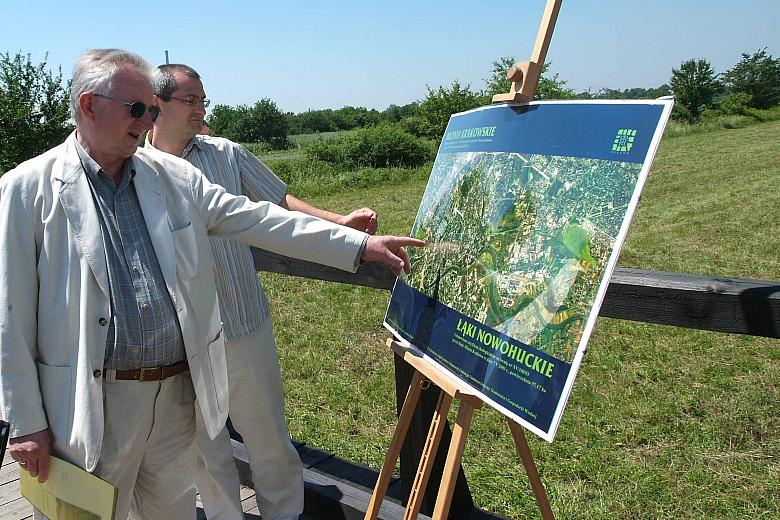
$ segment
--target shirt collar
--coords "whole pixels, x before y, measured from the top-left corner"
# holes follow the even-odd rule
[[[182,152],[181,157],[184,158],[189,155],[193,148],[197,148],[200,152],[201,146],[200,140],[195,135],[189,142]]]
[[[190,140],[184,148],[179,158],[185,158],[191,152],[194,147],[200,150],[201,148],[201,141],[196,136],[190,139]],[[152,131],[149,131],[146,136],[144,145],[146,149],[147,148],[153,149],[159,151],[152,143],[151,139],[152,135]]]
[[[84,149],[77,138],[75,142],[78,155],[86,175],[93,184],[99,181],[101,176],[113,182],[110,177],[100,166]],[[133,157],[131,156],[124,161],[123,168],[123,180],[117,188],[125,186],[132,181],[136,173],[133,162]]]

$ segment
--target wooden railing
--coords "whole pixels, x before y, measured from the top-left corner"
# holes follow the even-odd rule
[[[727,278],[623,268],[617,268],[613,274],[599,316],[705,330],[775,338],[780,338],[780,281]],[[353,274],[259,250],[253,249],[255,267],[259,271],[272,272],[388,290],[392,288],[395,278],[390,271],[378,264],[366,264]],[[438,399],[438,390],[432,386],[424,393],[401,454],[401,494],[404,500],[408,495],[427,434],[428,426]],[[475,509],[467,483],[461,470],[450,514],[458,518],[485,518],[484,512]],[[403,402],[414,370],[396,356],[395,363],[396,396],[398,411]],[[439,463],[432,473],[429,489],[438,489],[446,448],[449,444],[449,430],[441,441],[442,448],[437,456]],[[431,494],[426,496],[422,512],[430,515],[436,498]]]

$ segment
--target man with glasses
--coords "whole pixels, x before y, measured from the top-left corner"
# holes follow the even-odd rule
[[[10,424],[9,454],[32,476],[47,480],[50,452],[98,475],[118,488],[116,519],[125,519],[132,508],[135,517],[151,519],[194,519],[195,406],[209,435],[216,436],[224,426],[228,404],[224,338],[218,310],[212,260],[207,234],[225,236],[280,253],[354,271],[359,260],[382,261],[396,272],[409,267],[405,246],[423,244],[411,238],[372,236],[318,219],[233,195],[209,181],[188,162],[157,151],[138,148],[140,136],[150,129],[160,110],[154,106],[149,64],[134,54],[115,49],[88,50],[75,64],[71,90],[71,110],[77,128],[63,144],[22,164],[0,178],[0,348],[0,413]]]
[[[258,507],[264,519],[273,520],[296,519],[303,511],[304,488],[301,460],[291,442],[285,423],[283,389],[267,299],[257,277],[249,246],[212,236],[210,242],[215,262],[218,298],[225,331],[231,422],[242,437],[249,455]],[[186,159],[201,170],[210,181],[220,184],[230,193],[245,195],[253,200],[264,200],[372,234],[377,230],[376,213],[368,208],[359,209],[347,215],[336,214],[309,205],[286,192],[286,185],[271,170],[244,147],[223,138],[200,135],[208,103],[199,74],[186,64],[160,65],[154,73],[153,88],[160,114],[147,138],[146,145]],[[223,429],[215,440],[210,440],[199,422],[197,441],[199,456],[197,486],[207,517],[212,520],[241,518],[240,482],[233,458],[229,433]]]

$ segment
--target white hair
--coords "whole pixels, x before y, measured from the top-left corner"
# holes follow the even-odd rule
[[[118,70],[124,66],[135,70],[151,80],[152,66],[137,54],[119,49],[92,49],[83,53],[74,65],[70,96],[70,108],[72,118],[77,122],[80,118],[79,96],[84,92],[91,92],[103,95],[108,95],[114,86],[113,81]]]

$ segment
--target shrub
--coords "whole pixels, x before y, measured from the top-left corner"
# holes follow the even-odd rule
[[[68,86],[63,83],[61,70],[57,70],[56,74],[47,68],[46,56],[40,64],[33,64],[30,55],[0,53],[0,175],[5,170],[10,170],[23,161],[40,154],[52,147],[61,143],[72,129],[69,120],[69,95]]]
[[[743,53],[741,61],[723,75],[726,84],[733,93],[745,93],[750,95],[749,104],[752,108],[766,109],[780,103],[780,60],[766,53],[766,47],[751,55]]]
[[[310,144],[306,151],[307,155],[312,159],[340,165],[351,169],[363,167],[381,168],[386,167],[415,167],[423,164],[431,159],[433,155],[433,150],[430,143],[408,133],[396,125],[385,124],[356,130],[336,140],[320,140]]]
[[[715,108],[724,115],[750,115],[750,111],[752,96],[747,93],[741,92],[722,97],[718,100]]]

